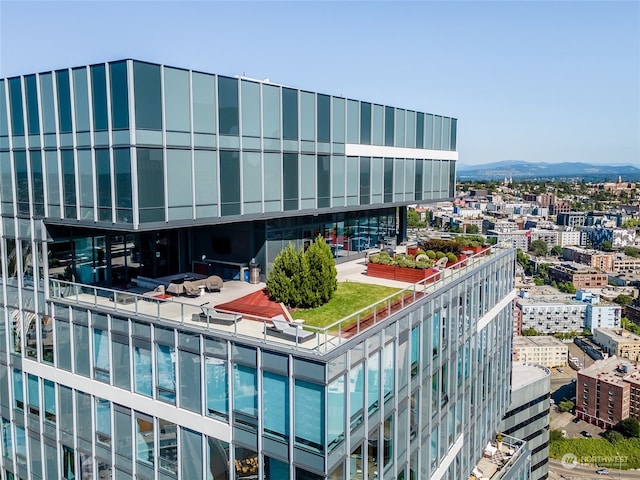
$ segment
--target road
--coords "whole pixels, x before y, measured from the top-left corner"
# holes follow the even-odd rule
[[[597,479],[601,480],[609,478],[614,479],[622,479],[629,480],[640,479],[640,471],[634,470],[619,470],[607,467],[609,471],[609,475],[600,475],[595,473],[598,468],[581,465],[577,465],[573,468],[565,468],[559,460],[549,459],[549,469],[550,473],[549,480],[593,480]]]

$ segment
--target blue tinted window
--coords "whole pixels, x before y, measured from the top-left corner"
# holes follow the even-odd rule
[[[317,94],[317,142],[330,142],[331,125],[330,122],[330,97],[326,95]]]
[[[25,78],[25,83],[27,107],[27,112],[28,134],[39,134],[39,120],[38,105],[37,86],[36,75],[30,75]]]
[[[425,147],[423,148],[429,149],[433,149],[433,115],[427,113],[425,124]]]
[[[93,329],[94,341],[94,378],[104,382],[109,382],[109,345],[108,332],[97,328]]]
[[[283,184],[284,206],[284,210],[294,210],[298,209],[298,154],[292,153],[285,153],[283,156]]]
[[[371,157],[360,157],[360,205],[370,204],[370,187],[371,179],[370,181],[371,171]]]
[[[363,102],[360,105],[360,143],[365,144],[371,144],[371,104]]]
[[[56,76],[58,100],[58,113],[59,129],[60,133],[67,133],[72,131],[72,120],[71,101],[69,79],[69,72],[66,70],[56,71]]]
[[[164,206],[165,202],[164,185],[164,180],[163,151],[160,149],[155,149],[137,148],[138,189],[138,200],[140,209],[150,209],[145,212],[140,212],[140,221],[150,222],[153,221],[162,221],[164,218]]]
[[[424,148],[424,113],[417,113],[416,126],[416,148]]]
[[[297,90],[283,88],[282,93],[283,138],[286,140],[298,140],[298,94]]]
[[[152,372],[151,351],[148,344],[141,342],[134,347],[134,374],[135,392],[144,395],[151,397],[152,395]]]
[[[233,389],[234,387],[233,404],[234,410],[243,414],[253,417],[257,417],[257,386],[256,369],[252,367],[236,364],[234,364],[234,372]]]
[[[12,131],[13,135],[24,135],[24,121],[22,105],[22,89],[20,79],[19,77],[10,79],[9,82],[10,107]]]
[[[43,129],[44,133],[55,133],[56,129],[53,86],[52,74],[50,73],[40,75],[40,89],[43,120]]]
[[[32,195],[33,210],[34,215],[40,216],[44,216],[44,196],[43,175],[42,156],[39,150],[30,151],[31,169]]]
[[[317,208],[325,208],[330,206],[330,155],[317,155]]]
[[[134,62],[133,70],[134,74],[135,117],[136,124],[136,128],[143,129],[158,130],[162,130],[162,118],[161,79],[160,66],[139,62]]]
[[[394,131],[395,130],[394,123],[394,107],[385,107],[385,146],[394,146]]]
[[[193,119],[194,131],[199,132],[213,134],[215,133],[215,97],[214,76],[196,73],[192,73]]]
[[[126,62],[123,61],[110,64],[110,91],[111,97],[112,129],[129,129],[128,91],[127,70]]]
[[[295,443],[319,452],[324,451],[324,435],[325,431],[324,424],[324,387],[301,380],[295,380],[294,415]]]
[[[28,183],[27,164],[26,151],[14,151],[14,159],[15,179],[18,207],[18,213],[28,215],[29,213],[29,190]]]
[[[453,118],[451,120],[451,130],[450,135],[451,133],[450,146],[450,150],[454,151],[456,150],[457,132],[457,119]]]
[[[215,417],[220,417],[224,419],[228,419],[228,384],[227,363],[223,360],[212,357],[205,357],[205,364],[206,390],[206,401],[207,415]]]
[[[118,208],[132,208],[132,200],[131,169],[130,150],[127,148],[121,148],[119,149],[114,149],[114,156],[115,184],[115,193]]]
[[[99,131],[107,130],[108,126],[107,104],[106,81],[105,65],[96,65],[91,67],[91,81],[93,109],[93,126],[94,130]]]
[[[434,127],[434,149],[439,150],[442,148],[442,116],[435,116]]]
[[[89,131],[89,114],[88,95],[87,72],[86,68],[73,69],[74,102],[75,112],[75,125],[76,131]]]
[[[220,175],[222,180],[220,189],[221,193],[221,212],[223,216],[228,215],[236,215],[240,214],[240,159],[238,151],[220,151]]]
[[[238,92],[238,82],[236,79],[220,76],[218,79],[218,94],[219,116],[219,130],[220,134],[237,136],[239,132]]]
[[[8,136],[7,110],[6,107],[5,80],[0,80],[0,136]]]
[[[264,372],[263,377],[263,396],[264,430],[266,435],[274,435],[283,439],[287,439],[289,435],[289,404],[288,381],[287,377],[268,372]]]
[[[111,219],[111,180],[110,157],[108,149],[96,149],[95,152],[96,170],[97,202],[99,210],[99,214],[100,220],[107,220]]]
[[[175,351],[174,347],[160,344],[156,344],[156,366],[157,398],[163,401],[170,403],[175,404],[176,393],[175,380],[175,371],[173,359],[175,355]]]

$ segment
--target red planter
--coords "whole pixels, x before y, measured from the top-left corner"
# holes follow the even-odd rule
[[[418,247],[416,246],[414,247],[407,247],[407,254],[415,257],[417,255]]]
[[[376,264],[371,262],[367,264],[367,275],[380,278],[384,278],[394,280],[410,283],[416,283],[432,276],[430,282],[439,279],[440,276],[437,270],[432,268],[420,269],[400,267],[389,265]]]
[[[457,260],[454,262],[449,261],[446,265],[446,268],[458,268],[466,266],[466,263],[467,255],[463,253],[462,253],[457,256]]]

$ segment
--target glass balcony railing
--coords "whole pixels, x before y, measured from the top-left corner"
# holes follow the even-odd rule
[[[252,315],[246,315],[225,311],[206,305],[184,301],[177,297],[166,299],[135,293],[56,279],[49,279],[49,300],[107,310],[115,314],[140,317],[152,321],[164,321],[223,333],[237,337],[248,337],[273,344],[281,343],[291,348],[312,351],[323,354],[355,337],[373,325],[377,324],[401,311],[408,306],[456,281],[463,276],[512,249],[510,244],[501,244],[469,257],[453,269],[443,268],[432,276],[351,314],[325,327],[314,327],[306,325],[291,326],[285,334],[275,337],[271,334],[276,326],[271,319]]]

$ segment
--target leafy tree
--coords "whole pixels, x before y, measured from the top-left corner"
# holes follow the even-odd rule
[[[620,432],[627,438],[633,438],[640,437],[640,422],[636,419],[632,417],[624,419],[620,422],[619,427]]]
[[[624,435],[621,433],[615,430],[610,430],[604,435],[607,440],[611,443],[615,445],[617,443],[625,439]]]
[[[562,441],[564,438],[561,431],[560,430],[552,429],[549,434],[549,439],[550,443],[556,442],[558,441]]]
[[[600,248],[602,251],[609,252],[613,251],[612,241],[605,240],[600,244]]]
[[[633,298],[631,296],[624,294],[620,294],[612,301],[617,304],[623,306],[631,304],[633,302]]]
[[[337,275],[330,247],[326,243],[322,237],[318,237],[314,243],[310,245],[306,252],[297,251],[291,243],[275,258],[273,267],[269,274],[266,287],[269,297],[275,301],[281,302],[290,307],[297,307],[306,308],[318,306],[326,302],[330,299],[337,288]]]
[[[535,328],[531,327],[531,328],[524,329],[522,332],[523,336],[538,336],[539,334]]]
[[[557,284],[557,288],[562,292],[570,294],[574,294],[576,293],[576,289],[573,283],[571,282],[561,282]]]
[[[551,255],[555,256],[559,256],[562,255],[563,251],[563,249],[561,246],[557,245],[551,248]]]
[[[535,240],[530,243],[529,251],[533,253],[538,256],[546,256],[548,252],[548,245],[542,240]]]
[[[407,209],[407,227],[412,228],[417,228],[424,227],[425,223],[421,221],[420,217],[418,213],[415,209]]]
[[[573,401],[564,399],[566,400],[560,401],[558,407],[561,412],[568,412],[572,411],[575,407],[575,405]]]
[[[466,229],[466,233],[471,234],[477,234],[479,233],[479,229],[477,225],[473,224],[472,225],[468,225]]]
[[[621,320],[621,324],[622,328],[636,334],[640,334],[640,325],[637,324],[633,322],[626,317],[622,317]]]
[[[323,304],[329,301],[332,297],[337,288],[337,273],[331,250],[322,236],[318,236],[302,256],[308,270],[306,273],[306,281],[303,285],[304,295],[301,306],[310,307],[315,307]]]
[[[288,243],[290,244],[278,254],[274,261],[273,267],[268,276],[266,284],[266,290],[270,298],[289,306],[293,306],[298,305],[301,301],[301,288],[304,275],[301,260],[301,255],[296,250],[292,243]]]
[[[624,249],[624,253],[628,256],[636,258],[639,258],[640,256],[640,249],[639,249],[632,247],[625,247]]]
[[[534,279],[534,283],[536,286],[540,286],[544,285],[544,280],[542,278],[538,277],[537,277],[535,278]]]

